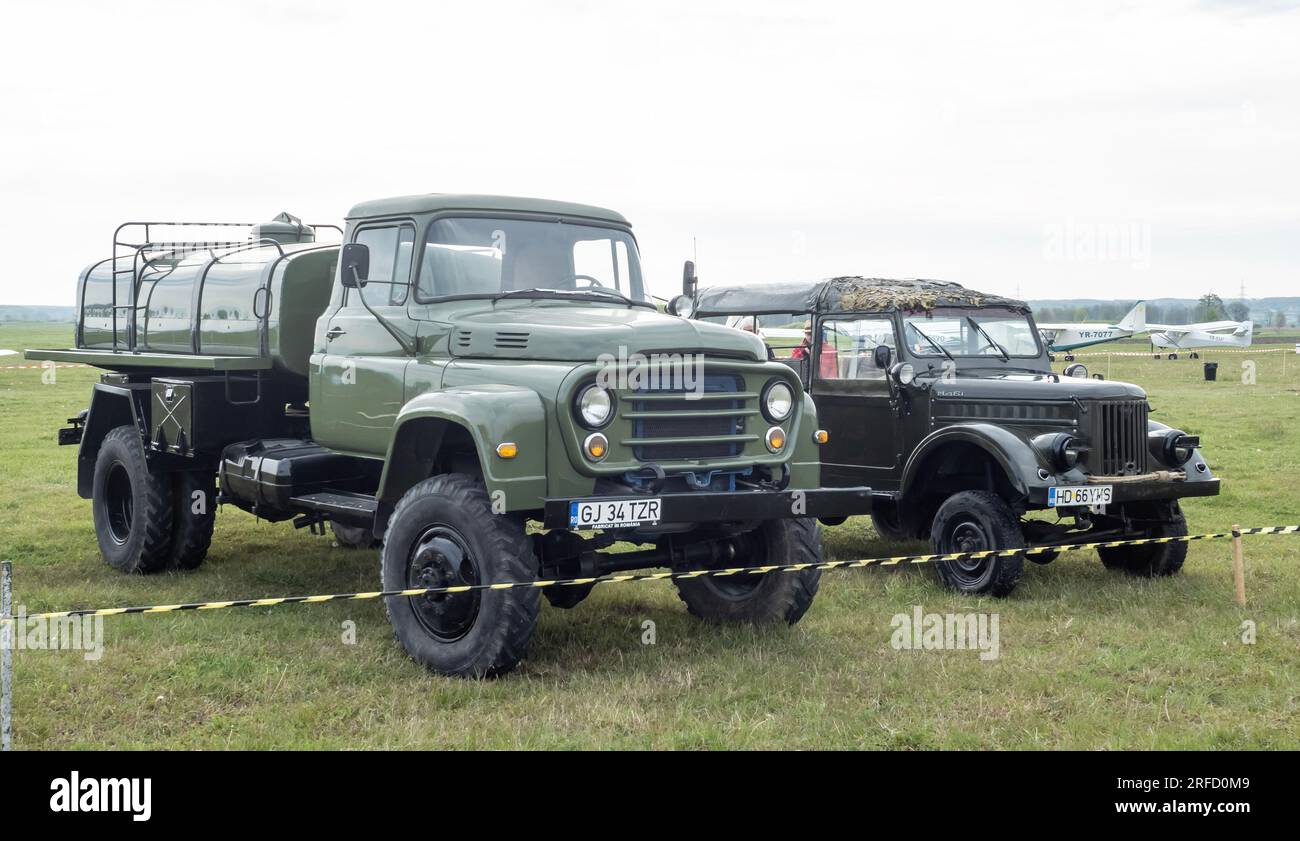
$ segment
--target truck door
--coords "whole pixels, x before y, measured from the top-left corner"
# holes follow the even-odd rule
[[[404,372],[412,360],[389,331],[362,305],[362,294],[373,309],[407,336],[416,336],[416,326],[407,311],[415,229],[413,222],[401,221],[364,225],[353,232],[352,241],[368,245],[370,256],[369,275],[365,289],[343,289],[341,303],[331,315],[324,333],[318,387],[313,389],[311,410],[313,438],[323,445],[343,452],[365,455],[386,455],[397,413],[404,403]]]
[[[891,402],[887,371],[877,367],[874,359],[876,346],[885,345],[891,349],[891,359],[897,359],[897,346],[892,319],[883,315],[822,317],[817,323],[816,359],[812,367],[812,393],[817,406],[820,425],[830,433],[829,442],[822,449],[822,480],[829,486],[867,485],[880,490],[897,487],[900,469],[898,447],[898,418]]]

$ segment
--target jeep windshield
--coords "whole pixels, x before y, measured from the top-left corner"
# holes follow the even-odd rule
[[[1007,309],[940,309],[926,313],[908,314],[903,319],[906,348],[913,357],[993,358],[1003,361],[1009,358],[1032,359],[1042,355],[1037,332],[1025,314]]]
[[[499,297],[575,298],[651,306],[644,289],[635,241],[628,232],[617,228],[562,222],[499,218],[470,217],[438,219],[430,226],[423,248],[416,293],[417,300],[424,302],[450,298]]]

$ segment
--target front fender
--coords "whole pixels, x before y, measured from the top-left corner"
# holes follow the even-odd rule
[[[542,400],[536,392],[523,387],[504,385],[485,385],[424,392],[405,404],[397,416],[377,495],[382,504],[392,505],[413,485],[431,476],[449,427],[463,428],[474,444],[485,485],[495,504],[500,499],[506,511],[541,509],[546,493],[546,418]],[[496,446],[504,442],[516,443],[519,453],[509,460],[496,455]]]
[[[923,439],[910,456],[904,468],[901,489],[904,496],[909,495],[926,467],[927,459],[945,446],[956,443],[967,443],[978,447],[990,455],[1001,468],[1017,492],[1028,496],[1030,485],[1038,483],[1037,472],[1040,466],[1038,457],[1029,442],[1002,427],[979,423],[953,425],[939,429]]]

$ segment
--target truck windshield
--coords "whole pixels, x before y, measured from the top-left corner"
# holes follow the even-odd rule
[[[978,309],[940,309],[927,313],[910,314],[904,317],[905,340],[909,353],[916,357],[943,357],[947,353],[954,357],[995,357],[1036,358],[1041,352],[1038,337],[1027,316],[1011,310],[982,308]]]
[[[417,300],[425,301],[452,296],[492,296],[529,290],[575,294],[619,300],[611,291],[637,302],[647,302],[635,242],[627,231],[596,226],[545,221],[477,217],[440,219],[431,224],[423,249],[417,285]]]

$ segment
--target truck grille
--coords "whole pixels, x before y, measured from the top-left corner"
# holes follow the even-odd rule
[[[758,440],[756,435],[746,434],[746,419],[758,411],[751,406],[758,396],[745,392],[744,378],[735,374],[709,374],[704,376],[704,394],[688,392],[675,383],[658,389],[643,388],[623,395],[628,409],[622,414],[632,421],[632,438],[625,442],[632,446],[634,458],[642,462],[719,459],[739,456],[748,441]]]
[[[1148,405],[1145,400],[1100,401],[1092,405],[1091,432],[1091,443],[1093,450],[1088,461],[1092,473],[1104,475],[1128,475],[1145,473],[1147,469],[1147,431]]]

